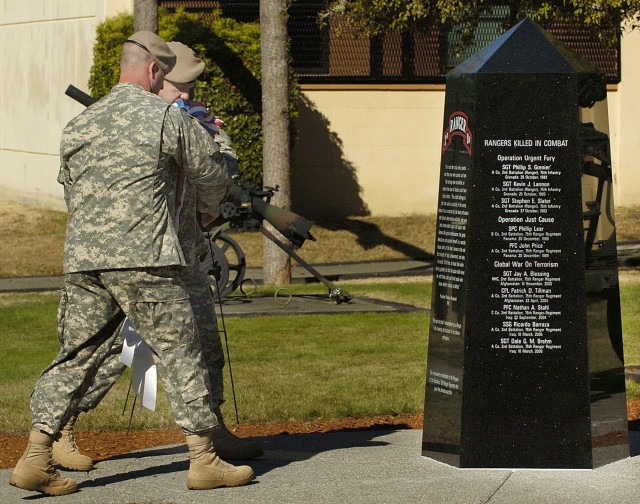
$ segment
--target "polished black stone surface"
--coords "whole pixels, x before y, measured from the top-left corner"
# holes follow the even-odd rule
[[[605,85],[596,69],[527,19],[447,75],[433,295],[428,355],[423,454],[451,465],[482,468],[590,468],[629,456],[616,254]]]

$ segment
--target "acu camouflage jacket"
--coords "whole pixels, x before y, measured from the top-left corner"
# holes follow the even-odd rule
[[[181,166],[185,177],[197,191],[199,212],[215,214],[232,184],[219,148],[207,132],[176,107],[170,106],[158,97],[131,83],[123,83],[115,86],[110,93],[69,122],[62,134],[58,182],[64,185],[65,198],[69,214],[64,255],[64,273],[95,270],[185,265],[185,259],[172,221],[175,213],[177,166]]]

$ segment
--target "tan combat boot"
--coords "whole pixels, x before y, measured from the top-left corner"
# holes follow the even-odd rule
[[[225,462],[219,458],[212,448],[209,431],[201,435],[197,434],[186,436],[190,459],[190,465],[188,474],[187,485],[188,489],[211,489],[224,486],[228,487],[245,485],[253,479],[255,473],[249,466],[234,466]]]
[[[61,466],[66,469],[81,471],[89,471],[93,469],[93,460],[89,457],[81,453],[76,444],[73,434],[74,426],[79,416],[75,414],[63,428],[62,427],[60,438],[53,443],[52,452],[53,463]]]
[[[53,437],[40,432],[31,431],[27,447],[23,455],[17,464],[10,478],[10,484],[25,490],[36,491],[55,496],[64,495],[75,492],[77,488],[75,480],[61,477],[52,465],[51,454]]]
[[[226,460],[249,460],[257,458],[264,454],[263,448],[258,443],[244,440],[236,436],[228,430],[224,423],[220,422],[219,426],[212,429],[210,435],[214,451],[220,457]]]

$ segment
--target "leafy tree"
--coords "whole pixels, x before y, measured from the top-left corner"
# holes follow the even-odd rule
[[[455,29],[461,32],[463,42],[470,41],[480,16],[496,5],[508,5],[509,13],[505,20],[505,29],[527,16],[544,26],[559,18],[576,19],[585,26],[591,28],[604,43],[614,43],[621,34],[621,21],[628,21],[631,29],[637,29],[640,25],[640,0],[514,0],[509,2],[494,0],[330,0],[326,9],[321,15],[321,21],[325,23],[337,17],[343,17],[362,35],[379,35],[388,30],[408,31],[421,30],[425,31],[433,26],[442,26]]]

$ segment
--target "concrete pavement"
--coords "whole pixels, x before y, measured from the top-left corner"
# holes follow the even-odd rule
[[[463,470],[451,467],[421,456],[421,430],[370,430],[276,436],[257,439],[265,446],[265,456],[251,463],[257,478],[248,486],[192,492],[186,488],[188,457],[185,444],[144,450],[125,454],[98,463],[95,470],[88,473],[63,472],[65,476],[77,478],[80,492],[46,501],[76,504],[174,503],[179,504],[214,502],[234,504],[276,503],[281,504],[419,504],[637,504],[640,499],[640,457],[632,457],[592,470]],[[7,484],[12,470],[0,470],[0,502],[8,504],[40,500],[39,494],[18,489]],[[637,454],[640,440],[634,437],[633,443]]]

